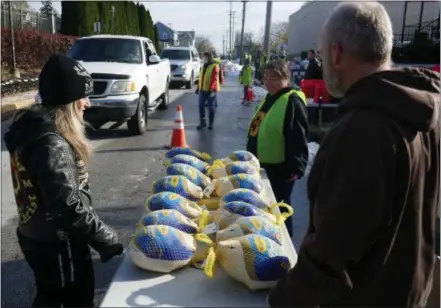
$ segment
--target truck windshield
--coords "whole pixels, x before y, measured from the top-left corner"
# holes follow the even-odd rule
[[[140,41],[132,39],[101,38],[95,39],[81,39],[76,41],[68,53],[68,56],[76,60],[87,62],[116,62],[123,63],[142,64],[142,49]]]
[[[173,49],[170,49],[166,50],[162,50],[160,55],[162,59],[163,58],[166,58],[172,60],[190,60],[190,51],[188,50],[181,50]]]

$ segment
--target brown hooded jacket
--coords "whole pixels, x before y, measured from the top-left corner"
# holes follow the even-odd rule
[[[339,106],[340,116],[326,137],[316,157],[308,180],[308,194],[310,202],[310,217],[309,226],[299,252],[298,263],[278,284],[270,293],[269,302],[272,307],[331,306],[335,307],[352,306],[424,307],[431,287],[435,258],[435,224],[439,200],[439,141],[440,75],[426,69],[402,69],[375,73],[360,80],[350,88]]]

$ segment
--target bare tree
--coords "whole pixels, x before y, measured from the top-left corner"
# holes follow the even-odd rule
[[[195,41],[195,47],[198,51],[201,54],[207,51],[214,49],[214,45],[213,44],[208,37],[204,36],[196,36]]]
[[[287,22],[279,22],[275,23],[271,23],[270,41],[270,50],[275,50],[279,45],[284,43],[288,43],[288,29],[289,23]],[[260,31],[259,41],[262,45],[263,44],[264,36],[264,30],[262,27]]]
[[[259,47],[261,48],[262,46],[258,40],[257,40],[252,32],[245,32],[244,35],[244,50],[250,54],[255,55],[256,51]],[[238,47],[240,46],[240,31],[237,31],[235,35],[235,46]]]
[[[46,15],[57,14],[57,13],[53,5],[52,1],[42,1],[42,8],[41,6],[40,11],[41,13]]]
[[[244,46],[252,45],[255,42],[254,35],[252,32],[244,32]],[[235,34],[235,46],[240,46],[241,31],[237,31]]]

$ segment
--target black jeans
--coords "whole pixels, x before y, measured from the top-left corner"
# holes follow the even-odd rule
[[[68,240],[48,243],[46,242],[38,242],[25,237],[17,232],[19,244],[27,262],[33,271],[36,285],[37,293],[33,303],[33,307],[93,307],[94,293],[95,286],[93,265],[90,250],[87,244],[83,242]]]
[[[275,196],[277,202],[283,202],[291,206],[290,201],[291,193],[294,185],[294,181],[288,181],[282,176],[277,173],[267,170],[267,174]],[[285,220],[285,225],[291,238],[293,234],[292,215]],[[286,208],[281,208],[281,212],[286,212]]]

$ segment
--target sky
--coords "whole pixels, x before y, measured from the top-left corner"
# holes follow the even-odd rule
[[[208,37],[218,51],[222,51],[223,45],[223,36],[225,36],[229,28],[229,16],[230,2],[210,1],[185,2],[179,1],[157,1],[153,2],[142,2],[150,11],[154,22],[161,22],[170,26],[173,30],[180,31],[186,31],[195,30],[196,35],[202,35]],[[254,32],[256,36],[259,36],[265,24],[266,8],[266,1],[251,1],[247,3],[245,23],[245,32]],[[278,2],[274,1],[272,11],[272,22],[288,21],[289,15],[297,11],[304,2]],[[239,1],[234,1],[232,5],[232,9],[235,13],[234,30],[240,30],[242,14],[242,3]],[[41,2],[29,2],[30,7],[38,10],[41,6]],[[60,13],[61,9],[60,2],[53,1],[56,10]]]

